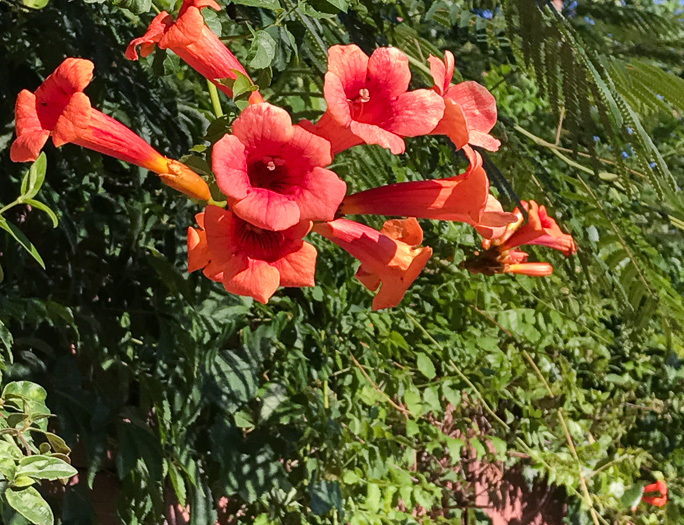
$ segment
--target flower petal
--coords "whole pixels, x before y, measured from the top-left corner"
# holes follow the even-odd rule
[[[365,87],[369,61],[369,57],[355,44],[349,45],[335,45],[329,48],[328,53],[328,72],[337,78],[346,94],[345,98],[355,98],[361,89]],[[326,84],[328,81],[328,76],[326,73]],[[326,101],[330,104],[328,100],[326,94]]]
[[[277,289],[280,282],[280,275],[278,270],[268,263],[260,260],[248,259],[246,268],[234,273],[224,273],[223,283],[226,290],[231,293],[244,296],[249,296],[262,303],[267,303],[270,298]]]
[[[337,76],[329,72],[325,74],[324,85],[324,95],[327,106],[326,114],[330,115],[335,122],[342,126],[348,126],[352,119],[347,95],[345,91],[343,81]]]
[[[140,55],[144,57],[152,52],[156,43],[161,39],[168,27],[174,23],[173,19],[166,11],[162,11],[150,23],[144,35],[131,41],[126,48],[125,55],[128,60],[138,60],[138,55],[136,49],[137,46],[141,46],[141,51]]]
[[[39,119],[36,107],[36,96],[31,92],[27,90],[23,90],[18,94],[15,106],[15,125],[17,133],[17,138],[13,143],[10,149],[10,157],[13,162],[20,162],[35,161],[41,150],[45,144],[50,134],[49,130],[44,129]]]
[[[492,95],[485,87],[474,81],[465,81],[450,87],[444,96],[453,100],[461,106],[464,112],[468,126],[470,131],[480,131],[486,133],[490,131],[496,123],[497,118],[496,101]]]
[[[430,67],[430,71],[437,91],[441,96],[446,92],[452,79],[455,66],[454,55],[448,50],[444,52],[444,60],[440,59],[432,55],[429,56],[428,60]]]
[[[205,25],[204,18],[198,8],[194,7],[190,7],[183,13],[179,15],[177,19],[162,36],[158,44],[161,49],[188,46],[198,41]]]
[[[389,111],[390,119],[381,125],[384,129],[395,134],[406,137],[412,137],[429,134],[437,125],[444,115],[445,105],[443,98],[433,91],[424,89],[420,89],[401,94],[396,100],[392,102]]]
[[[76,92],[82,91],[92,80],[94,65],[90,60],[70,57],[65,59],[45,80],[35,92],[38,102],[52,98],[58,94],[61,98],[65,94],[69,96]]]
[[[329,165],[332,161],[331,145],[329,141],[309,131],[298,125],[293,125],[293,135],[288,148],[283,156],[287,162],[293,165],[298,165],[305,169],[316,167],[324,167]]]
[[[188,268],[188,272],[190,273],[203,268],[209,264],[210,258],[210,252],[207,245],[206,232],[200,229],[188,227],[187,234]]]
[[[317,252],[314,246],[306,242],[300,241],[301,245],[298,249],[279,259],[271,264],[278,269],[280,276],[280,286],[295,287],[314,286],[315,282],[315,268]]]
[[[486,133],[478,131],[469,131],[468,143],[480,147],[489,151],[497,151],[502,143],[499,140]]]
[[[368,61],[366,86],[370,93],[371,98],[378,96],[388,99],[392,99],[406,92],[408,88],[411,76],[409,66],[408,57],[397,48],[391,48],[383,47],[375,50]],[[355,97],[359,92],[350,93]]]
[[[66,143],[72,142],[83,136],[87,133],[90,124],[92,107],[88,96],[81,92],[78,92],[73,94],[69,102],[57,120],[55,127],[52,133],[52,139],[55,147],[59,147]]]
[[[215,143],[212,150],[211,159],[212,169],[216,177],[217,184],[222,193],[228,197],[230,205],[235,201],[246,197],[251,188],[247,168],[247,155],[243,144],[235,135],[226,135]]]
[[[267,156],[279,152],[283,145],[291,141],[294,133],[291,118],[286,110],[267,103],[262,103],[248,106],[235,121],[232,126],[232,134],[238,138],[246,147],[248,155]]]
[[[46,130],[38,130],[40,131],[28,132],[23,134],[15,139],[10,148],[10,159],[14,162],[32,162],[36,160],[40,152],[50,136],[50,132]]]
[[[346,193],[346,183],[339,178],[335,173],[327,169],[317,167],[297,178],[292,187],[288,189],[287,195],[291,196],[296,202],[301,214],[300,220],[323,221],[333,220],[338,209]]]
[[[452,100],[444,98],[445,108],[444,113],[442,118],[434,129],[429,133],[435,135],[446,135],[458,150],[468,143],[471,136],[468,131],[465,116],[460,106]]]
[[[343,126],[336,122],[328,110],[320,118],[315,126],[310,126],[308,129],[313,132],[329,141],[331,144],[333,155],[354,146],[365,143],[362,139],[352,133],[349,127]],[[298,124],[306,128],[305,121]]]
[[[367,144],[375,144],[390,150],[392,154],[398,155],[405,152],[405,144],[403,139],[397,135],[378,126],[373,124],[369,124],[352,121],[350,127],[351,132],[361,139]]]
[[[241,218],[257,227],[269,230],[278,231],[284,230],[300,222],[300,209],[296,202],[289,196],[280,194],[270,190],[259,188],[253,188],[246,197],[233,205],[232,211]]]

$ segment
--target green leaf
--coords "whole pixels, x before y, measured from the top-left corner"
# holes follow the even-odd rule
[[[73,476],[78,472],[74,467],[62,460],[51,456],[41,455],[35,455],[24,458],[20,460],[17,472],[17,476],[21,475],[39,479],[53,480],[63,478],[68,478]]]
[[[262,404],[259,417],[262,421],[268,419],[282,403],[287,399],[286,390],[282,385],[273,383],[268,385],[264,394],[261,396]]]
[[[30,199],[36,195],[40,189],[45,179],[47,162],[45,153],[41,153],[29,169],[22,180],[20,193],[22,200]],[[46,1],[44,5],[48,2]]]
[[[170,479],[176,495],[181,506],[185,507],[186,503],[187,495],[186,485],[184,480],[181,474],[173,463],[169,461],[167,464],[168,466],[168,474]]]
[[[66,444],[64,440],[59,436],[50,432],[45,432],[45,435],[54,452],[66,455],[70,454],[71,450]]]
[[[485,456],[486,452],[485,447],[481,441],[476,438],[472,438],[468,441],[476,453],[476,458],[478,461]]]
[[[32,198],[22,199],[24,203],[42,211],[48,215],[52,222],[55,228],[58,224],[58,219],[56,215],[53,210],[49,208],[46,204]]]
[[[152,4],[151,0],[117,0],[113,3],[118,6],[127,9],[135,14],[140,14],[149,12]]]
[[[44,388],[37,384],[29,381],[15,381],[6,385],[2,393],[2,398],[18,397],[39,402],[44,402],[47,396],[47,394]]]
[[[461,459],[461,450],[464,444],[464,443],[461,439],[448,437],[446,439],[446,446],[452,461],[455,464],[460,463]]]
[[[28,239],[16,226],[8,222],[2,217],[0,217],[0,227],[6,231],[40,264],[43,269],[45,269],[45,265],[40,255],[33,244]]]
[[[246,412],[242,411],[237,411],[234,416],[235,425],[239,428],[250,430],[254,429],[254,423],[250,414]]]
[[[275,10],[281,8],[280,3],[276,0],[232,0],[234,4],[262,8],[271,10]]]
[[[49,0],[22,0],[23,5],[31,9],[41,9],[45,7],[48,3]]]
[[[263,69],[269,67],[275,57],[277,47],[277,43],[269,33],[265,31],[259,31],[257,32],[250,48],[250,56],[253,56],[249,63],[249,67],[255,69]]]
[[[328,513],[333,506],[337,508],[340,513],[342,509],[342,504],[339,483],[335,481],[324,481],[317,483],[313,483],[309,485],[309,491],[311,498],[311,509],[314,514],[321,515]]]
[[[47,503],[34,487],[29,487],[21,490],[8,489],[4,494],[8,504],[20,514],[32,523],[36,525],[54,525],[54,517],[52,511]]]
[[[428,356],[424,353],[419,353],[417,356],[417,366],[419,371],[429,380],[433,379],[436,375],[436,371],[434,366],[432,362]]]

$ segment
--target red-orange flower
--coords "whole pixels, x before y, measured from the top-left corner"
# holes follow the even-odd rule
[[[325,168],[332,160],[330,144],[324,139],[292,123],[289,115],[284,109],[265,103],[248,106],[233,123],[231,135],[226,135],[215,144],[212,153],[212,166],[219,187],[226,196],[230,207],[235,214],[258,227],[273,230],[284,230],[303,220],[324,221],[333,219],[346,191],[346,184],[333,172]]]
[[[357,45],[333,45],[328,52],[328,71],[325,76],[324,93],[328,108],[316,127],[318,133],[333,143],[333,153],[358,144],[376,144],[389,149],[394,154],[403,153],[405,148],[403,137],[412,137],[427,134],[434,129],[444,113],[444,103],[440,95],[430,90],[423,89],[408,91],[410,73],[407,56],[396,48],[378,48],[369,58]]]
[[[492,245],[498,246],[500,250],[508,250],[521,245],[542,245],[562,252],[567,256],[576,252],[576,245],[571,235],[563,233],[558,226],[555,220],[547,215],[545,207],[539,205],[532,199],[529,203],[521,201],[522,206],[527,211],[528,221],[523,225],[524,216],[519,209],[514,210],[514,214],[518,217],[517,221],[509,225],[504,233],[500,238],[492,240]]]
[[[340,209],[342,214],[363,214],[413,217],[440,220],[460,221],[473,225],[484,238],[491,238],[503,233],[505,226],[516,220],[516,216],[510,213],[504,212],[498,200],[489,193],[489,180],[483,168],[481,155],[469,148],[465,148],[472,162],[465,173],[452,178],[405,182],[374,188],[348,196],[344,200]]]
[[[500,145],[500,141],[492,137],[489,132],[497,122],[496,100],[484,86],[472,81],[463,82],[450,86],[454,70],[454,55],[449,51],[445,51],[443,60],[431,55],[428,59],[434,83],[433,90],[444,97],[445,108],[443,117],[430,134],[447,135],[458,149],[467,144],[478,146],[491,151],[497,151]]]
[[[657,507],[663,507],[667,502],[667,496],[668,490],[665,482],[661,480],[657,480],[656,482],[645,486],[643,490],[642,494],[658,492],[660,496],[648,496],[642,495],[641,501],[646,503],[651,504]]]
[[[402,299],[406,291],[422,270],[432,253],[432,249],[428,247],[417,247],[422,241],[422,231],[415,218],[387,221],[380,232],[363,224],[344,219],[339,219],[325,223],[318,223],[313,226],[313,231],[325,237],[345,250],[360,261],[361,265],[355,276],[372,292],[380,288],[373,301],[373,310],[396,306]]]
[[[521,245],[543,245],[561,251],[567,256],[576,252],[576,246],[572,236],[563,233],[555,221],[547,215],[544,206],[538,206],[535,201],[526,202],[521,200],[522,207],[527,211],[528,221],[524,224],[524,216],[518,207],[513,212],[517,220],[506,226],[503,233],[491,239],[482,239],[482,245],[485,251],[481,253],[476,253],[476,257],[465,262],[464,266],[472,273],[483,273],[489,275],[497,273],[514,273],[535,276],[542,276],[549,275],[554,271],[550,263],[542,263],[526,262],[529,254],[517,249]]]
[[[207,184],[195,173],[181,163],[163,156],[153,148],[143,139],[121,123],[91,107],[89,97],[82,92],[92,79],[93,65],[89,60],[68,57],[57,68],[33,93],[24,89],[18,95],[15,108],[15,121],[17,136],[10,149],[10,158],[15,162],[35,161],[50,135],[56,148],[67,143],[73,143],[142,167],[157,173],[167,185],[194,198],[210,200],[210,193]]]
[[[170,49],[191,67],[213,83],[231,98],[233,90],[216,81],[223,79],[237,79],[236,71],[248,77],[247,72],[237,59],[212,31],[206,25],[200,10],[206,6],[218,11],[221,7],[213,0],[184,0],[176,20],[164,10],[153,19],[144,35],[131,41],[126,50],[125,56],[130,60],[138,60],[137,46],[141,46],[140,53],[143,57],[151,53],[156,45],[163,49]],[[250,95],[250,103],[263,102],[261,95],[256,91]]]
[[[301,239],[308,231],[311,223],[303,222],[285,231],[273,231],[260,229],[248,223],[229,211],[215,206],[208,206],[204,212],[195,216],[200,229],[189,227],[187,239],[188,249],[188,271],[192,272],[201,269],[209,279],[222,283],[227,291],[238,295],[249,296],[262,303],[266,303],[279,286],[294,287],[314,286],[316,251],[312,245]]]

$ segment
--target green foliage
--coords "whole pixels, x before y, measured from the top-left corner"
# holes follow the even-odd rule
[[[85,479],[52,505],[56,522],[98,523],[87,495],[100,479],[115,479],[118,518],[125,524],[160,523],[176,504],[189,506],[192,524],[220,520],[247,523],[416,523],[487,522],[474,511],[474,484],[467,467],[477,460],[519,469],[529,482],[551,485],[568,505],[569,523],[590,520],[579,471],[598,516],[609,522],[642,524],[679,518],[684,465],[681,340],[683,272],[681,196],[671,186],[674,177],[681,186],[682,129],[672,111],[681,108],[680,26],[657,7],[595,3],[578,7],[578,16],[568,20],[533,2],[509,1],[488,21],[463,3],[422,1],[404,3],[242,0],[229,5],[209,22],[256,79],[266,99],[289,109],[295,119],[315,119],[325,109],[321,91],[328,45],[352,40],[369,52],[377,45],[397,45],[411,57],[415,87],[430,86],[425,58],[449,48],[457,56],[457,78],[481,81],[496,95],[501,122],[493,132],[505,144],[486,159],[491,182],[508,209],[520,198],[542,202],[579,243],[578,255],[566,260],[552,256],[556,274],[546,279],[470,276],[458,264],[479,245],[468,227],[425,222],[426,242],[436,253],[398,309],[370,313],[370,294],[353,279],[353,261],[320,239],[312,239],[319,251],[316,288],[280,291],[267,307],[229,294],[200,275],[185,275],[185,232],[197,210],[141,171],[71,145],[48,149],[47,180],[38,161],[27,176],[2,153],[4,203],[40,188],[41,200],[61,217],[55,230],[39,205],[11,207],[2,216],[32,240],[46,267],[43,272],[27,251],[6,235],[2,248],[5,279],[0,285],[0,347],[15,357],[5,373],[14,425],[8,426],[13,487],[6,486],[2,512],[50,512],[34,496],[35,480],[69,475],[66,443],[81,445]],[[221,97],[225,117],[217,118],[204,80],[170,53],[158,52],[134,64],[123,59],[124,45],[142,32],[153,15],[144,5],[53,1],[38,12],[0,6],[0,45],[7,59],[0,67],[3,146],[12,139],[12,107],[18,90],[35,87],[66,54],[95,60],[95,79],[87,91],[95,106],[121,120],[166,154],[183,157],[208,178],[210,146],[228,129],[238,107]],[[395,158],[377,147],[359,148],[337,156],[333,168],[355,190],[389,182],[451,176],[466,164],[444,139],[431,137],[407,141],[407,155]],[[662,511],[642,504],[632,513],[629,488],[660,476],[667,481],[671,499]],[[63,443],[48,423],[44,391],[21,382],[31,380],[46,388]],[[34,449],[29,463],[16,433],[27,423],[23,410],[30,410],[31,425],[20,433]]]
[[[54,521],[53,512],[34,485],[42,480],[66,480],[77,473],[76,469],[70,465],[69,458],[70,450],[61,437],[47,431],[47,418],[51,415],[45,403],[46,393],[44,389],[35,383],[24,381],[7,383],[0,398],[0,515],[5,523],[14,522],[16,512],[31,523],[38,525],[52,525]]]

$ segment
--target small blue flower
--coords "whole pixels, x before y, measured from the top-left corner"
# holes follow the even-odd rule
[[[571,2],[567,7],[568,10],[574,10],[577,8],[578,4],[579,3],[575,0]]]
[[[633,133],[633,129],[632,128],[627,126],[626,128],[626,132],[630,135],[634,134]]]
[[[585,23],[586,23],[591,26],[595,25],[595,21],[587,16],[585,16],[584,19]]]
[[[655,168],[656,164],[655,162],[650,162],[649,165],[650,168]]]
[[[653,0],[653,3],[656,5],[661,5],[665,4],[665,1],[667,0]]]
[[[484,9],[481,14],[482,18],[489,20],[491,20],[493,16],[493,14],[491,10],[487,9]]]
[[[594,142],[596,142],[600,141],[600,137],[599,136],[595,136],[595,135],[591,138],[593,138]]]
[[[628,153],[625,151],[621,151],[621,154],[622,158],[627,159],[629,157],[629,153]]]
[[[661,94],[657,94],[656,97],[659,101],[663,101],[664,99],[664,98]]]

